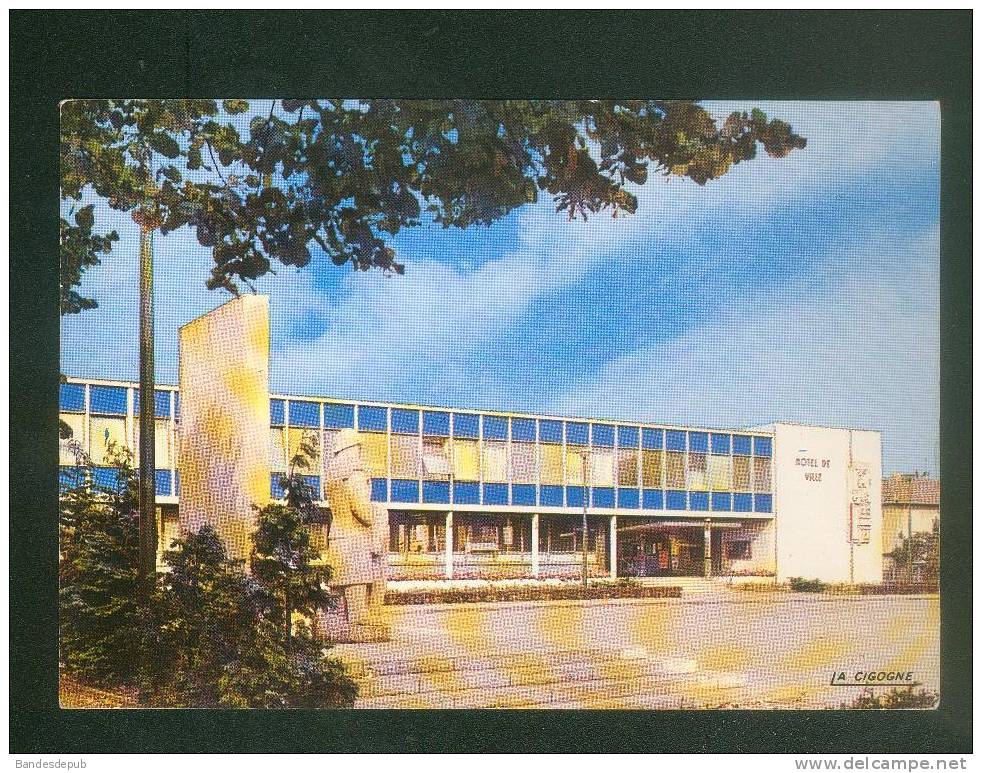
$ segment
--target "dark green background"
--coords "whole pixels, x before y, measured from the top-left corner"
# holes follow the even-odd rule
[[[10,172],[11,178],[10,361],[10,749],[12,753],[150,751],[473,751],[962,752],[971,750],[971,156],[971,12],[229,12],[10,12],[10,16]],[[58,102],[66,97],[245,97],[618,97],[860,99],[930,99],[942,102],[941,406],[942,548],[942,701],[938,711],[920,712],[347,711],[62,711],[57,704],[57,607],[58,159]]]

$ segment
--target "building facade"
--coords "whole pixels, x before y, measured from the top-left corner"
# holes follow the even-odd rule
[[[570,578],[580,576],[584,538],[591,577],[715,576],[720,577],[813,577],[832,582],[879,582],[882,577],[879,432],[780,424],[749,430],[729,430],[293,396],[273,394],[269,400],[270,498],[280,497],[279,479],[305,439],[319,451],[308,481],[323,496],[322,465],[340,429],[357,430],[370,473],[372,499],[385,505],[389,516],[388,580],[495,578]],[[71,482],[79,449],[91,458],[98,482],[112,486],[114,472],[105,455],[110,442],[135,449],[138,439],[139,392],[134,383],[71,379],[61,387],[61,417],[73,430],[73,440],[61,442],[62,481]],[[155,395],[157,484],[162,549],[178,536],[180,395],[174,387],[160,387]],[[315,543],[326,545],[327,526],[313,525]],[[581,527],[584,507],[587,511],[587,534]]]
[[[882,550],[884,558],[884,578],[890,581],[910,581],[921,582],[927,580],[929,560],[937,556],[909,554],[907,565],[897,563],[893,557],[894,551],[902,547],[905,540],[914,535],[937,535],[940,527],[940,480],[925,475],[897,473],[883,480],[883,511]],[[925,553],[930,551],[932,546],[928,543],[924,548]],[[932,548],[938,549],[939,543]]]

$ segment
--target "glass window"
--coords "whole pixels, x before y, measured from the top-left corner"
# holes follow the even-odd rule
[[[628,448],[637,448],[639,444],[640,431],[638,427],[624,426],[622,425],[617,427],[617,443],[619,447]]]
[[[84,385],[80,384],[61,384],[59,392],[59,403],[61,411],[84,412]]]
[[[171,451],[172,446],[171,423],[169,419],[155,419],[154,428],[155,466],[162,468],[168,468],[173,466]],[[139,428],[139,421],[134,421],[134,449],[138,449],[140,433]]]
[[[324,424],[325,428],[331,429],[354,428],[354,405],[348,404],[324,403]]]
[[[480,479],[480,461],[478,441],[465,439],[454,439],[453,444],[453,467],[455,480],[474,481]]]
[[[479,437],[479,416],[475,414],[454,413],[453,418],[453,433],[455,437],[475,439]]]
[[[122,418],[107,418],[93,415],[90,419],[90,455],[94,464],[101,464],[110,462],[106,454],[111,443],[115,443],[118,451],[128,447],[126,435],[126,420]]]
[[[450,441],[439,438],[432,438],[424,437],[423,442],[423,458],[422,456],[424,478],[431,480],[440,480],[449,478],[451,473],[449,454],[449,447]],[[425,489],[424,492],[424,501],[430,501],[425,499]]]
[[[673,490],[673,491],[666,491],[666,508],[670,510],[686,510],[686,492],[684,491]]]
[[[82,445],[84,437],[84,427],[85,419],[84,415],[64,413],[60,415],[60,419],[66,423],[72,429],[72,437],[59,440],[59,465],[75,465],[77,461],[76,456],[72,449],[76,448],[83,450]]]
[[[155,494],[158,496],[171,496],[171,470],[156,469],[155,474]]]
[[[741,456],[733,456],[734,485],[734,489],[740,491],[751,491],[751,461],[749,457]]]
[[[511,436],[513,441],[534,442],[536,439],[536,423],[534,419],[527,419],[513,418],[511,421]]]
[[[589,444],[589,427],[586,423],[574,422],[566,422],[565,434],[566,436],[566,441],[568,445],[580,445],[585,446]]]
[[[617,488],[617,507],[628,509],[637,509],[640,505],[639,491],[635,488]]]
[[[727,493],[714,492],[711,499],[712,509],[714,511],[728,511],[732,510],[732,498],[731,494]]]
[[[555,485],[559,485],[563,483],[563,451],[562,446],[550,444],[540,445],[541,459],[541,482],[544,484]]]
[[[770,494],[754,494],[754,512],[772,512],[772,498]]]
[[[667,450],[674,451],[684,451],[686,448],[686,434],[684,431],[672,430],[667,430],[665,434],[665,442]]]
[[[687,478],[688,484],[689,490],[704,491],[708,489],[707,463],[707,455],[704,453],[699,453],[690,451],[688,455],[688,474]]]
[[[391,414],[392,432],[404,434],[418,434],[419,430],[419,410],[393,408]]]
[[[540,442],[544,443],[557,444],[562,443],[562,422],[554,420],[540,420],[539,425],[539,432]]]
[[[731,457],[727,456],[710,456],[708,460],[708,468],[710,487],[713,491],[730,491],[733,487],[733,472],[732,468]]]
[[[450,417],[449,413],[440,411],[424,411],[423,416],[423,434],[432,436],[445,437],[450,436]]]
[[[741,435],[733,435],[732,441],[733,451],[733,455],[745,455],[749,456],[751,453],[751,439],[749,436]]]
[[[388,436],[384,434],[371,432],[362,432],[358,434],[361,442],[363,458],[368,474],[374,477],[383,478],[388,477]],[[325,454],[328,447],[325,443]]]
[[[754,492],[768,492],[771,488],[771,460],[767,457],[754,457],[753,461],[754,469]]]
[[[285,498],[285,490],[282,484],[283,478],[282,474],[272,473],[270,477],[270,495],[272,499],[280,500]]]
[[[681,452],[669,451],[666,454],[666,481],[665,485],[674,489],[684,489],[686,477],[685,464],[685,454]]]
[[[483,498],[484,504],[491,505],[508,505],[508,485],[501,483],[485,483],[483,487]]]
[[[614,425],[594,424],[592,427],[592,444],[596,447],[614,447]]]
[[[420,477],[420,447],[418,438],[414,436],[402,435],[392,435],[391,440],[391,474],[393,478],[399,478],[403,479],[416,478]]]
[[[583,459],[577,449],[567,447],[565,459],[566,471],[566,477],[565,481],[567,485],[582,485],[584,481],[584,474]]]
[[[359,405],[357,409],[358,429],[363,432],[368,431],[385,432],[387,428],[387,409],[383,407]]]
[[[95,486],[103,489],[107,489],[115,492],[119,490],[121,486],[118,469],[114,467],[97,467],[92,469],[92,481]]]
[[[709,437],[707,433],[703,432],[688,432],[689,450],[701,453],[707,453],[709,450]]]
[[[59,466],[59,491],[63,494],[70,490],[81,487],[85,482],[85,468],[77,466]]]
[[[660,429],[647,428],[643,428],[641,434],[641,442],[643,447],[647,449],[658,450],[664,448],[664,431]]]
[[[660,488],[662,485],[663,451],[644,449],[641,453],[642,473],[642,485],[647,488]]]
[[[711,449],[713,454],[730,454],[730,436],[727,434],[712,433],[711,438]]]
[[[542,506],[559,507],[563,507],[563,487],[558,485],[544,485],[540,487],[539,504]]]
[[[455,504],[479,504],[479,484],[475,482],[455,482],[453,485],[453,499]]]
[[[653,510],[661,510],[664,506],[663,493],[661,490],[649,489],[644,489],[643,494],[642,505],[644,509]]]
[[[752,495],[748,493],[736,493],[733,497],[733,510],[736,512],[752,512]]]
[[[270,417],[271,425],[276,426],[283,426],[285,423],[285,402],[281,399],[270,399]]]
[[[287,459],[285,429],[281,427],[271,427],[270,432],[270,466],[271,470],[279,472],[285,472],[287,465]]]
[[[689,492],[689,501],[690,509],[696,511],[705,511],[709,510],[709,494],[704,492]]]
[[[482,457],[483,469],[483,478],[484,482],[507,483],[508,462],[507,451],[507,443],[500,441],[485,440],[483,447]]]
[[[584,488],[581,486],[566,486],[566,507],[573,507],[582,508],[584,501]]]
[[[754,454],[756,456],[764,456],[768,457],[772,455],[772,442],[770,437],[764,437],[756,436],[753,438]]]
[[[615,490],[611,487],[599,487],[591,489],[592,501],[592,506],[600,508],[613,508],[615,505]]]
[[[108,415],[127,415],[127,389],[123,387],[99,386],[92,385],[90,389],[90,413]]]
[[[372,478],[371,483],[371,501],[380,502],[384,502],[388,501],[388,480],[385,478]]]
[[[743,560],[751,558],[751,544],[749,540],[734,540],[732,541],[726,541],[724,549],[726,560]]]
[[[391,500],[395,502],[419,502],[419,483],[415,480],[392,479],[391,484]]]
[[[536,450],[536,446],[531,443],[513,441],[511,447],[511,479],[513,483],[537,483],[538,473]]]
[[[171,394],[169,390],[155,390],[154,394],[155,412],[155,417],[160,418],[169,418],[171,413],[170,407],[170,396]],[[140,392],[139,388],[133,388],[133,395],[134,416],[139,416],[141,411]]]
[[[318,433],[309,429],[298,427],[290,425],[288,432],[287,464],[289,465],[293,458],[301,454],[301,444],[309,445],[313,453],[308,459],[313,466],[319,464],[320,458],[320,451],[318,439]]]
[[[620,487],[637,487],[639,478],[638,475],[638,451],[630,448],[622,448],[617,451],[617,482]]]
[[[450,483],[447,481],[437,481],[429,480],[422,483],[422,490],[423,502],[428,503],[450,503]]]
[[[508,423],[506,418],[497,416],[483,416],[483,437],[486,439],[507,440],[508,436]]]
[[[601,487],[608,487],[614,485],[615,452],[611,451],[595,448],[589,456],[589,484]]]
[[[512,504],[523,506],[534,506],[536,502],[536,489],[534,485],[528,484],[512,484]]]

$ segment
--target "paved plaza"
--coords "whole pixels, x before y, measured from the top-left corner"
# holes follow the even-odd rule
[[[824,708],[852,702],[862,688],[830,686],[833,672],[844,671],[851,677],[858,671],[913,671],[915,680],[929,690],[939,689],[939,599],[935,596],[841,596],[715,589],[677,599],[400,606],[385,607],[383,616],[392,629],[392,641],[380,644],[344,644],[334,648],[357,676],[362,691],[356,706],[362,708],[760,708]]]

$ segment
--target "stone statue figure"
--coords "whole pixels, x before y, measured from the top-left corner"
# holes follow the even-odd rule
[[[335,641],[376,641],[387,637],[385,630],[374,619],[384,599],[388,521],[386,508],[370,500],[370,478],[363,462],[360,439],[353,429],[343,429],[338,434],[333,447],[328,453],[325,471],[325,490],[332,517],[326,559],[332,570],[331,588],[339,595],[338,606],[320,616],[319,627],[326,637]]]

